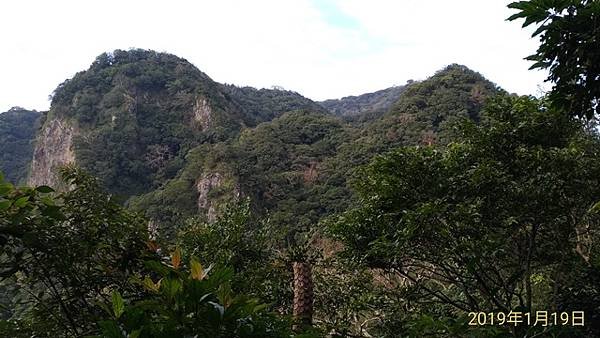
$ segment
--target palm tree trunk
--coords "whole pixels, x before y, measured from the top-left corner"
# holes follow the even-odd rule
[[[301,330],[301,329],[312,325],[314,295],[313,294],[313,283],[311,269],[310,265],[305,262],[293,262],[294,282],[294,291],[293,314],[295,323],[294,330]]]

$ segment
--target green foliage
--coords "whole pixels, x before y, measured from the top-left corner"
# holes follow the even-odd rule
[[[464,118],[468,118],[474,121],[479,121],[481,110],[487,97],[492,96],[500,91],[495,85],[487,80],[480,74],[473,71],[462,65],[453,64],[438,72],[427,80],[408,85],[398,100],[384,117],[366,128],[369,135],[381,149],[382,145],[388,149],[394,146],[447,142],[443,136],[452,122]]]
[[[348,139],[348,132],[340,120],[325,115],[302,112],[293,112],[274,120],[270,123],[259,125],[256,129],[245,131],[233,147],[235,163],[235,171],[243,191],[248,193],[259,209],[269,211],[271,221],[274,225],[290,230],[288,240],[297,232],[305,232],[325,214],[342,210],[347,195],[336,191],[335,183],[328,180],[333,173],[326,161],[335,156],[338,147]]]
[[[350,120],[369,120],[379,117],[388,111],[393,104],[396,103],[399,97],[406,87],[404,86],[396,86],[370,93],[363,94],[358,96],[350,96],[339,99],[329,99],[319,103],[334,115],[346,118]]]
[[[67,118],[80,129],[74,140],[74,147],[78,165],[100,178],[103,184],[113,193],[128,196],[147,191],[166,179],[173,177],[182,166],[185,155],[190,148],[211,138],[222,137],[216,134],[204,133],[194,120],[194,111],[198,98],[204,98],[215,106],[215,111],[219,112],[224,103],[216,98],[217,85],[204,74],[186,61],[172,55],[141,50],[119,51],[100,55],[87,71],[78,73],[74,78],[60,85],[56,90],[53,97],[50,118]]]
[[[233,274],[232,269],[212,268],[205,269],[193,256],[185,268],[180,262],[180,252],[172,253],[172,266],[156,261],[146,262],[152,271],[152,275],[146,275],[139,284],[144,287],[144,296],[141,300],[128,302],[122,298],[118,291],[113,291],[111,305],[103,304],[107,317],[100,322],[102,337],[111,338],[140,337],[205,337],[209,338],[226,337],[291,337],[290,324],[266,311],[266,306],[257,300],[233,293],[230,285]]]
[[[78,73],[71,79],[58,86],[53,95],[49,119],[62,118],[75,127],[74,148],[78,165],[100,178],[109,191],[126,198],[152,191],[168,180],[174,178],[184,165],[187,153],[200,144],[221,142],[235,137],[243,126],[253,126],[272,119],[289,110],[304,108],[323,110],[319,105],[291,91],[242,88],[218,84],[185,60],[169,54],[137,49],[126,51],[118,50],[100,55],[88,70]]]
[[[223,204],[222,212],[214,222],[210,223],[191,218],[178,234],[177,239],[178,246],[201,261],[210,262],[219,266],[228,266],[233,268],[232,287],[234,291],[257,297],[275,307],[282,312],[287,312],[286,308],[292,297],[288,282],[291,277],[288,270],[277,257],[276,249],[277,241],[277,230],[265,221],[258,220],[251,214],[249,199],[242,202]]]
[[[124,293],[136,292],[128,280],[141,269],[145,248],[145,224],[141,218],[128,212],[101,192],[95,180],[75,169],[65,168],[62,175],[73,190],[54,196],[46,194],[53,192],[49,187],[25,188],[17,189],[7,183],[2,183],[2,196],[0,203],[4,206],[0,212],[0,237],[2,241],[0,256],[1,277],[8,280],[3,284],[13,295],[6,305],[10,310],[2,316],[11,320],[3,323],[7,328],[24,336],[33,335],[43,337],[79,336],[95,331],[99,310],[94,302],[102,301],[107,297],[106,288],[115,288]],[[10,288],[16,285],[16,291]]]
[[[378,157],[360,172],[356,182],[361,198],[358,206],[343,215],[331,227],[332,232],[344,243],[347,255],[369,267],[390,271],[406,280],[412,298],[419,302],[429,302],[440,305],[446,315],[455,318],[469,311],[496,311],[548,309],[549,304],[558,304],[556,289],[575,297],[568,287],[574,279],[582,281],[588,269],[595,270],[594,263],[598,252],[593,240],[598,234],[598,218],[588,212],[600,195],[597,179],[600,170],[596,138],[584,133],[581,125],[536,99],[501,96],[488,106],[483,124],[465,123],[459,130],[461,139],[445,147],[406,147]],[[548,283],[534,283],[534,275],[543,277]],[[523,334],[526,328],[515,328],[514,334]],[[574,266],[588,267],[573,270]]]
[[[33,144],[35,137],[35,132],[37,128],[41,114],[36,111],[30,111],[17,107],[13,107],[7,112],[0,114],[0,169],[6,176],[7,181],[17,183],[19,183],[26,178],[33,152]]]
[[[223,92],[230,97],[245,113],[244,121],[247,126],[255,126],[262,122],[270,121],[282,115],[286,112],[297,110],[308,110],[316,112],[326,112],[323,108],[314,102],[295,92],[281,89],[257,89],[250,87],[239,87],[232,85],[223,85]]]
[[[554,83],[553,89],[549,96],[553,104],[568,114],[590,119],[596,115],[600,115],[600,52],[600,2],[591,0],[533,0],[513,2],[508,7],[519,11],[507,20],[524,19],[523,27],[535,24],[537,28],[531,37],[539,36],[540,45],[535,54],[526,58],[534,63],[531,68],[547,69],[550,73],[548,79]]]
[[[144,221],[116,204],[99,190],[96,180],[73,168],[65,168],[61,174],[74,190],[51,197],[53,190],[46,186],[18,189],[0,179],[2,214],[0,228],[2,243],[0,272],[4,282],[0,287],[10,292],[0,300],[13,310],[2,314],[4,320],[0,320],[0,335],[17,337],[34,336],[45,337],[90,336],[98,333],[102,337],[187,337],[193,335],[200,337],[291,337],[290,323],[267,311],[267,306],[250,294],[265,295],[269,284],[259,284],[274,276],[269,268],[262,265],[271,261],[262,245],[265,241],[256,228],[245,228],[249,220],[249,208],[247,203],[224,215],[214,225],[193,223],[180,236],[182,246],[193,248],[192,255],[183,258],[179,248],[173,252],[169,266],[162,262],[159,256],[148,251],[146,247],[156,249],[155,243],[148,242]],[[195,254],[217,264],[204,268]],[[221,268],[230,263],[234,268]],[[260,285],[263,289],[253,290]]]

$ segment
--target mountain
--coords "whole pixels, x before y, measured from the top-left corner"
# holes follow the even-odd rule
[[[226,203],[249,198],[255,212],[268,216],[273,224],[286,230],[286,237],[301,233],[328,215],[344,210],[353,198],[349,183],[356,168],[375,156],[398,146],[448,142],[453,121],[466,118],[478,121],[485,98],[498,92],[499,88],[480,74],[460,65],[449,65],[426,80],[363,95],[316,103],[293,91],[240,87],[217,83],[184,59],[168,54],[136,49],[127,51],[118,50],[98,56],[89,68],[58,86],[53,95],[51,107],[37,135],[30,168],[29,184],[57,186],[56,168],[72,162],[99,178],[106,188],[132,208],[144,213],[150,220],[149,226],[168,238],[189,217],[200,217],[212,222]]]
[[[33,151],[35,135],[42,113],[36,111],[32,111],[19,107],[13,107],[8,111],[0,114],[0,170],[4,175],[7,181],[15,183],[19,183],[23,182],[27,175]]]
[[[387,148],[397,146],[416,144],[426,144],[446,142],[450,132],[452,123],[463,118],[468,118],[478,122],[481,117],[480,113],[486,98],[502,91],[499,87],[478,73],[462,65],[452,64],[437,72],[426,80],[412,83],[407,86],[398,99],[382,117],[364,128],[364,135],[370,142]]]
[[[259,213],[269,213],[271,222],[283,229],[306,229],[317,222],[322,215],[341,210],[350,201],[342,181],[333,179],[338,173],[329,161],[335,159],[339,146],[351,140],[353,132],[342,120],[329,114],[300,110],[287,113],[268,122],[263,123],[254,128],[244,130],[239,137],[228,142],[201,145],[189,152],[187,159],[187,164],[177,177],[167,182],[160,188],[147,194],[132,198],[129,204],[135,209],[145,212],[152,220],[168,229],[181,224],[188,217],[204,215],[211,222],[226,202],[238,201],[243,198],[250,198],[255,211]]]
[[[350,96],[339,99],[332,99],[319,102],[319,104],[332,113],[337,116],[352,118],[356,118],[360,116],[367,117],[375,117],[387,112],[392,105],[396,102],[405,88],[405,86],[396,86],[370,93],[363,94],[358,96]]]
[[[296,93],[279,90],[256,90],[218,84],[184,59],[169,54],[135,49],[127,51],[118,50],[98,56],[88,70],[80,72],[57,87],[53,95],[50,111],[39,135],[33,157],[29,182],[33,185],[45,184],[56,185],[55,167],[72,162],[99,177],[110,192],[125,198],[153,190],[172,177],[184,166],[186,154],[196,145],[223,141],[235,136],[243,128],[254,126],[292,109],[319,106]]]
[[[279,116],[284,112],[296,110],[308,110],[318,112],[328,112],[323,107],[311,100],[295,92],[281,89],[258,89],[251,87],[239,87],[232,85],[223,85],[222,90],[227,95],[239,106],[239,109],[245,111],[246,115],[254,118],[253,123],[247,123],[248,126],[255,126],[259,123],[269,121]]]
[[[203,217],[212,221],[227,202],[250,198],[256,212],[268,216],[271,224],[282,230],[286,238],[302,233],[328,215],[344,210],[353,200],[350,182],[355,169],[372,158],[397,146],[422,144],[428,135],[434,138],[445,133],[445,124],[462,117],[479,120],[482,100],[500,89],[479,74],[463,66],[452,65],[421,82],[415,82],[406,87],[391,107],[378,118],[358,124],[350,123],[336,114],[307,110],[294,111],[242,131],[239,136],[225,142],[201,145],[190,151],[186,159],[186,165],[181,172],[158,189],[131,199],[130,206],[147,214],[160,228],[159,232],[170,232],[190,217]],[[390,138],[398,132],[404,133],[398,138]]]

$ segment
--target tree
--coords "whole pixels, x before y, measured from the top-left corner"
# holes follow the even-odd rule
[[[548,69],[550,74],[548,80],[553,82],[554,86],[549,97],[555,106],[575,116],[591,118],[596,114],[600,116],[600,2],[592,0],[533,0],[513,2],[509,7],[520,11],[509,17],[508,21],[524,18],[523,28],[532,24],[539,24],[532,37],[540,36],[540,45],[535,54],[526,58],[535,62],[531,68]]]
[[[6,307],[13,309],[10,320],[13,333],[0,332],[9,336],[78,336],[90,334],[97,330],[96,322],[100,314],[100,308],[95,304],[111,297],[105,290],[110,287],[130,296],[137,294],[129,279],[142,270],[147,238],[145,224],[142,218],[127,211],[102,192],[94,179],[73,168],[64,168],[63,176],[73,190],[51,197],[52,188],[43,186],[35,188],[16,188],[9,183],[0,182],[0,278],[10,280],[10,285],[17,285],[17,291]]]
[[[0,313],[0,337],[71,337],[94,336],[111,338],[140,337],[291,337],[291,326],[285,318],[273,312],[247,289],[257,284],[248,283],[241,293],[231,286],[243,284],[242,273],[250,279],[258,280],[249,269],[261,266],[255,263],[241,273],[228,268],[227,264],[243,264],[261,256],[263,251],[245,240],[251,235],[243,226],[247,219],[248,208],[235,209],[219,222],[217,229],[209,229],[203,224],[184,232],[182,236],[199,236],[195,238],[181,238],[182,243],[197,244],[198,253],[217,263],[205,269],[196,257],[190,255],[189,264],[183,264],[181,251],[177,249],[171,256],[170,264],[165,264],[157,243],[149,241],[145,220],[114,202],[111,197],[101,191],[95,179],[74,168],[67,167],[61,172],[72,190],[54,196],[51,188],[44,186],[33,188],[16,188],[0,179],[0,274],[1,304],[12,311]],[[219,235],[227,235],[219,242]]]
[[[108,317],[100,322],[102,333],[101,337],[112,338],[141,337],[157,338],[186,337],[210,338],[291,337],[291,332],[287,322],[266,310],[267,305],[243,295],[232,292],[230,283],[234,273],[232,269],[222,268],[204,268],[196,258],[192,257],[186,267],[182,262],[180,249],[171,254],[171,261],[169,265],[158,260],[150,260],[145,263],[153,273],[145,276],[140,282],[145,290],[145,296],[140,300],[129,302],[122,298],[118,291],[113,291],[111,304],[103,304]]]
[[[404,147],[378,157],[360,172],[356,185],[361,198],[358,206],[344,214],[331,227],[332,232],[344,245],[346,254],[370,268],[394,275],[402,282],[398,288],[406,302],[405,307],[442,316],[458,318],[470,311],[498,312],[566,309],[557,295],[571,294],[572,280],[583,281],[587,273],[598,270],[598,248],[590,238],[597,238],[599,229],[598,216],[589,211],[599,196],[600,155],[596,150],[599,144],[596,136],[584,133],[582,125],[554,109],[548,107],[544,101],[523,97],[500,96],[489,105],[481,125],[466,121],[459,129],[460,140],[445,147]],[[527,328],[513,328],[513,333],[522,335]]]

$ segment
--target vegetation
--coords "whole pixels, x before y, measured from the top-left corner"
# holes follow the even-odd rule
[[[350,96],[339,99],[329,99],[319,103],[334,115],[351,119],[370,119],[375,118],[388,111],[391,106],[397,101],[405,86],[396,86],[370,93],[364,94],[357,96]]]
[[[597,177],[600,159],[596,150],[599,144],[597,137],[584,134],[580,125],[556,110],[548,109],[543,102],[524,97],[499,97],[486,108],[486,118],[479,126],[470,121],[460,128],[461,138],[445,147],[402,148],[377,158],[361,171],[356,184],[361,196],[359,206],[340,217],[331,228],[344,245],[346,254],[367,267],[382,270],[406,281],[409,287],[398,291],[415,300],[414,306],[422,313],[437,313],[443,316],[460,317],[460,313],[483,311],[487,313],[520,309],[525,312],[551,308],[572,311],[582,308],[586,297],[597,297],[597,293],[580,298],[571,294],[569,305],[561,303],[572,284],[586,279],[589,273],[598,273],[598,248],[595,244],[600,230],[597,215],[589,212],[599,195]],[[513,334],[523,336],[530,327],[514,327]],[[598,310],[586,308],[590,313]],[[440,335],[452,333],[441,331]]]
[[[252,126],[274,118],[289,110],[303,108],[321,109],[318,105],[296,93],[280,90],[258,90],[218,84],[185,60],[169,54],[134,49],[127,51],[118,50],[98,56],[88,70],[79,73],[59,86],[54,93],[48,119],[66,119],[77,131],[73,146],[78,165],[100,178],[109,191],[125,198],[154,190],[165,181],[174,177],[183,166],[188,152],[200,144],[220,142],[236,136],[242,126]]]
[[[35,188],[17,188],[1,180],[0,217],[0,238],[3,242],[0,257],[4,312],[0,324],[0,335],[8,337],[73,337],[97,335],[103,337],[182,337],[190,335],[201,337],[289,337],[289,325],[285,325],[285,320],[269,313],[266,305],[244,296],[238,296],[231,291],[232,270],[222,266],[203,268],[196,258],[192,258],[184,271],[179,248],[175,250],[168,266],[162,262],[160,250],[148,237],[144,223],[141,218],[118,205],[98,189],[97,181],[73,168],[65,168],[63,177],[73,186],[74,190],[53,197],[51,188],[43,186]]]
[[[570,0],[552,1],[535,0],[514,2],[508,6],[519,11],[508,19],[511,20],[524,18],[523,28],[533,24],[539,25],[533,33],[533,37],[539,36],[540,45],[536,53],[526,58],[534,62],[531,68],[548,69],[550,74],[548,78],[554,85],[549,97],[555,105],[575,116],[591,118],[600,113],[600,58],[597,52],[600,47],[600,18],[598,14],[600,10],[600,3],[592,0]]]
[[[28,164],[13,151],[29,152],[39,114],[13,110],[1,115],[3,164],[11,176],[0,177],[0,336],[15,337],[591,337],[600,336],[600,160],[596,94],[594,88],[598,8],[594,1],[531,1],[510,4],[519,11],[510,19],[525,18],[525,25],[539,23],[540,44],[534,66],[549,68],[554,91],[541,98],[511,95],[465,66],[452,64],[425,80],[364,95],[316,103],[292,91],[231,86],[216,83],[186,61],[172,55],[142,50],[117,51],[100,55],[90,68],[57,87],[51,109],[39,123],[47,129],[55,119],[73,131],[73,147],[76,166],[64,166],[59,170],[64,183],[56,186],[18,187]],[[472,326],[472,314],[505,313],[505,320],[512,311],[524,314],[583,311],[586,325],[528,325],[525,321]]]
[[[29,166],[33,152],[35,133],[37,129],[41,113],[34,111],[29,111],[19,107],[13,107],[7,112],[0,114],[0,171],[6,174],[6,179],[12,182],[20,182],[24,180],[29,170]]]

